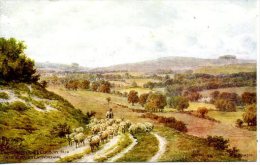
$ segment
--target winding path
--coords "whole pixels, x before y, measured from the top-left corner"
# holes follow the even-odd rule
[[[159,135],[155,133],[152,133],[157,139],[159,142],[159,149],[157,153],[148,161],[151,162],[157,162],[157,161],[162,155],[165,151],[166,149],[167,140]]]
[[[113,157],[108,160],[107,162],[114,162],[118,159],[125,155],[125,154],[131,150],[132,150],[133,147],[138,143],[136,138],[135,140],[131,134],[130,133],[130,137],[132,141],[131,145],[130,145],[119,153]]]
[[[97,151],[90,154],[84,156],[84,157],[77,161],[78,162],[95,162],[94,160],[94,156],[97,155],[101,155],[106,151],[112,146],[113,146],[118,143],[119,137],[120,136],[116,136],[112,138],[109,142],[105,144],[103,148]]]

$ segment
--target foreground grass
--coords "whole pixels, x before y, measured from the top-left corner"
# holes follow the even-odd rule
[[[61,159],[57,161],[57,163],[61,163],[74,162],[77,160],[81,159],[84,155],[91,153],[91,149],[89,148],[84,151],[84,152],[76,154],[69,156],[65,156],[67,157],[61,158]]]
[[[141,133],[143,134],[136,134],[135,137],[138,141],[137,145],[130,151],[127,153],[122,157],[115,162],[143,162],[148,160],[153,156],[154,156],[159,149],[158,147],[159,143],[155,136],[151,134],[145,133]]]
[[[167,144],[166,151],[163,155],[159,160],[159,161],[166,162],[190,162],[195,161],[193,162],[206,161],[208,162],[213,161],[239,161],[239,159],[229,157],[228,153],[224,151],[215,150],[214,148],[210,147],[208,147],[205,139],[200,138],[181,133],[169,128],[161,126],[155,128],[156,131],[168,141]]]

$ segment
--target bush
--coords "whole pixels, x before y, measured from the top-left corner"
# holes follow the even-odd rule
[[[243,121],[241,119],[237,119],[236,122],[236,126],[240,128],[242,127]]]
[[[242,156],[239,151],[240,150],[235,147],[231,148],[233,149],[228,149],[227,152],[228,152],[230,157],[239,158],[243,157]]]
[[[71,127],[66,123],[61,124],[61,123],[55,126],[51,129],[50,134],[55,137],[61,137],[59,138],[65,137],[66,134],[70,134],[71,132]]]
[[[8,94],[4,92],[0,92],[0,99],[9,99],[9,98]]]
[[[20,101],[16,101],[12,103],[11,103],[9,107],[9,109],[15,110],[18,111],[24,111],[30,108],[27,106],[27,105]]]
[[[166,126],[177,130],[183,132],[187,132],[187,128],[185,124],[181,121],[177,121],[174,117],[165,117],[156,115],[152,113],[146,113],[142,115],[142,117],[147,118],[149,118],[155,120],[160,123],[164,124]]]
[[[199,107],[197,110],[198,114],[199,112],[200,117],[205,118],[205,116],[208,112],[208,109],[205,107]]]
[[[207,139],[208,146],[211,146],[218,150],[224,150],[228,148],[228,146],[229,140],[224,139],[222,136],[217,136],[211,137],[213,136],[208,136]]]

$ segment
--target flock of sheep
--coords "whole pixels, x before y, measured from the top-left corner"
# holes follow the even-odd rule
[[[129,121],[130,120],[118,119],[101,119],[99,120],[95,118],[92,118],[90,122],[87,126],[85,127],[91,131],[91,135],[87,137],[84,133],[84,129],[83,127],[75,128],[71,134],[66,135],[67,139],[68,139],[69,145],[73,145],[74,142],[76,146],[76,148],[80,146],[81,145],[85,145],[85,144],[86,139],[89,145],[90,145],[91,151],[93,151],[98,148],[101,143],[105,143],[106,142],[113,137],[118,135],[120,133],[124,133],[129,132],[133,134],[152,131],[153,127],[153,124],[148,122],[142,123],[138,123],[134,124]]]

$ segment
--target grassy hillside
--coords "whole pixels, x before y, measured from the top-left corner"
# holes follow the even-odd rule
[[[80,110],[76,109],[67,101],[61,97],[37,85],[32,84],[30,85],[21,83],[19,84],[11,84],[7,86],[0,86],[0,91],[1,95],[5,95],[5,97],[0,98],[0,131],[1,151],[2,149],[7,153],[0,152],[0,162],[19,162],[29,158],[28,156],[37,156],[38,154],[45,153],[62,146],[66,144],[66,139],[56,135],[53,127],[57,126],[60,124],[66,124],[71,128],[78,127],[84,123],[83,116],[84,116]],[[8,145],[3,141],[3,137],[9,139]]]

